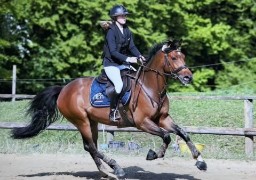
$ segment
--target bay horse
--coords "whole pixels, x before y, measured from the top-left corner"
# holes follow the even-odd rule
[[[159,43],[152,47],[149,53],[147,63],[140,65],[139,72],[136,73],[137,77],[134,77],[131,84],[132,94],[129,102],[122,110],[126,112],[127,120],[121,119],[117,122],[113,122],[109,120],[109,107],[96,108],[92,106],[89,99],[90,93],[90,87],[95,77],[84,77],[75,79],[64,86],[52,86],[47,88],[35,96],[30,103],[27,113],[31,115],[31,119],[30,124],[24,127],[14,128],[12,131],[12,137],[18,139],[29,138],[35,136],[45,129],[51,124],[63,116],[75,126],[81,134],[85,151],[89,152],[102,176],[107,177],[112,177],[121,178],[125,176],[125,172],[114,159],[109,158],[103,153],[97,149],[98,129],[98,123],[120,127],[134,127],[147,133],[161,137],[164,142],[157,152],[150,149],[147,155],[146,160],[152,160],[164,157],[167,148],[171,141],[170,133],[173,133],[181,137],[187,144],[192,154],[192,157],[197,160],[196,163],[197,168],[201,170],[206,170],[207,166],[200,153],[195,146],[186,132],[174,122],[169,113],[169,101],[166,93],[167,83],[167,78],[170,77],[177,79],[184,85],[189,84],[192,80],[192,73],[185,63],[185,55],[180,51],[181,44],[181,40],[169,40],[165,42]],[[103,163],[104,162],[110,166],[114,172],[108,172]]]

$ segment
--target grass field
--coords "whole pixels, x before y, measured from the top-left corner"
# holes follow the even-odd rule
[[[243,101],[239,100],[175,100],[171,100],[170,114],[178,125],[183,126],[219,127],[244,127],[244,112]],[[0,132],[0,153],[84,153],[80,134],[76,131],[45,131],[36,137],[26,140],[12,140],[10,137],[10,130],[2,130]],[[246,159],[244,151],[244,137],[236,136],[203,135],[198,135],[190,134],[192,140],[196,143],[202,143],[206,146],[203,152],[204,157],[209,158],[238,159]],[[134,142],[140,145],[141,148],[135,151],[130,151],[126,148],[117,150],[115,149],[106,149],[110,153],[117,153],[146,154],[149,148],[156,149],[162,144],[162,140],[160,138],[144,133],[127,133],[121,132],[119,133],[115,133],[114,140],[126,142],[126,144],[130,141]],[[29,118],[25,116],[25,112],[28,100],[23,101],[9,102],[0,102],[0,122],[28,122]],[[181,154],[177,152],[170,146],[167,152],[166,156],[191,156],[188,154]],[[106,134],[100,133],[99,136],[99,144],[103,144]],[[171,134],[172,140],[175,140],[175,136]],[[65,119],[60,123],[68,123]],[[256,158],[255,154],[251,159],[255,160]],[[256,115],[254,110],[254,120]]]

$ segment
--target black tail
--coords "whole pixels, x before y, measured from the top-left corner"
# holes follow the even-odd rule
[[[49,125],[56,121],[60,116],[59,112],[57,108],[57,99],[59,95],[62,88],[61,86],[53,86],[44,90],[35,96],[29,105],[29,108],[26,113],[32,117],[31,121],[29,125],[25,127],[21,127],[15,128],[12,131],[12,138],[17,139],[29,138],[38,135],[41,131],[46,129]]]

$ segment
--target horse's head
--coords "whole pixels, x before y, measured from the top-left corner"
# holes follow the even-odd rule
[[[162,47],[162,51],[164,54],[164,59],[165,57],[164,64],[164,73],[174,78],[178,78],[181,82],[181,83],[185,85],[190,83],[192,80],[192,73],[187,67],[185,63],[185,56],[181,51],[181,46],[182,40],[176,41],[178,40],[170,40],[165,43],[164,43]]]

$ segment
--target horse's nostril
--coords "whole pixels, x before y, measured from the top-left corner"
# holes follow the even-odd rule
[[[189,82],[193,81],[192,80],[192,76],[185,76],[183,77],[184,81]]]

